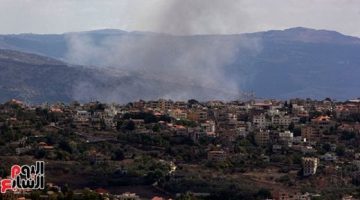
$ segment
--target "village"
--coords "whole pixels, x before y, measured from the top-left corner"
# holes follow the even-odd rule
[[[31,105],[14,99],[0,105],[0,177],[9,176],[11,165],[33,163],[38,160],[45,160],[46,189],[42,191],[26,191],[8,192],[2,195],[1,199],[84,199],[117,199],[122,200],[141,199],[247,199],[301,200],[320,199],[342,199],[347,200],[360,199],[360,100],[335,101],[328,98],[323,100],[300,99],[280,100],[214,101],[200,102],[193,99],[186,101],[175,101],[162,99],[154,101],[141,100],[124,104],[108,104],[99,102],[81,103],[77,102]]]

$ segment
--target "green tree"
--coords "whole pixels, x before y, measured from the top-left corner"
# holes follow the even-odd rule
[[[114,153],[113,157],[111,158],[114,160],[123,160],[124,158],[124,151],[123,153],[122,149],[117,149]]]
[[[125,129],[131,131],[135,130],[135,123],[131,120],[126,124]]]
[[[257,197],[259,197],[261,199],[268,199],[272,198],[271,192],[267,189],[263,188],[261,188],[257,193]]]

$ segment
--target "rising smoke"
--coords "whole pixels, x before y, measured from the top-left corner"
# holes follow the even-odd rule
[[[167,34],[145,33],[127,33],[111,34],[106,37],[102,37],[81,33],[68,35],[67,39],[69,49],[67,60],[73,63],[88,65],[96,65],[111,75],[115,79],[109,79],[102,77],[95,77],[96,81],[81,80],[74,88],[74,98],[81,100],[95,99],[105,101],[125,102],[140,99],[155,99],[160,98],[183,99],[195,98],[200,100],[213,99],[237,99],[241,94],[241,84],[247,75],[229,76],[228,71],[229,66],[236,67],[241,61],[241,50],[246,49],[256,53],[261,49],[260,40],[253,38],[247,38],[242,35],[228,35],[224,36],[208,35],[193,35],[204,33],[227,33],[232,26],[243,25],[248,18],[241,9],[239,1],[231,0],[170,0],[159,9],[155,9],[157,13],[156,23],[152,22],[155,30]],[[101,86],[97,84],[100,80]]]

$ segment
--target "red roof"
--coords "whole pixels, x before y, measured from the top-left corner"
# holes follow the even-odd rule
[[[96,191],[94,192],[100,193],[98,194],[103,194],[108,193],[108,191],[102,188],[98,188],[94,190]]]
[[[164,198],[156,196],[151,199],[152,200],[164,200]]]

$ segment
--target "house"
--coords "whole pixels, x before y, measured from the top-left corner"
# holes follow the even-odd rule
[[[104,125],[105,123],[106,128],[108,129],[112,129],[116,127],[116,124],[113,117],[109,116],[105,116],[102,118]]]
[[[135,193],[126,192],[120,195],[115,195],[115,198],[119,200],[140,200],[140,197]]]
[[[360,160],[353,160],[352,163],[354,165],[359,169],[360,169]]]
[[[294,192],[283,190],[278,190],[273,193],[273,199],[276,200],[311,200],[311,197],[309,193],[306,193],[304,194],[300,192]]]
[[[307,142],[320,141],[322,134],[314,127],[310,125],[306,125],[306,126],[301,127],[301,136],[303,140]]]
[[[342,125],[338,127],[338,130],[343,131],[358,133],[360,133],[360,123],[358,122],[354,123],[342,123]]]
[[[48,143],[43,142],[39,142],[38,147],[40,149],[44,149],[42,150],[49,151],[54,150],[54,146],[50,145],[46,144]]]
[[[133,107],[139,109],[143,109],[145,106],[146,102],[144,100],[141,100],[133,102]]]
[[[321,160],[328,161],[336,161],[337,160],[337,156],[333,153],[326,153],[320,157]]]
[[[188,130],[185,126],[181,125],[174,125],[173,128],[174,132],[175,130],[175,135],[180,136],[188,136]]]
[[[316,173],[317,168],[319,164],[319,159],[314,157],[303,157],[302,159],[303,175],[304,176],[308,176],[315,175]]]
[[[76,126],[88,126],[90,121],[91,115],[91,113],[85,110],[78,110],[75,115],[74,118],[74,122]]]
[[[336,124],[335,121],[331,120],[332,119],[328,116],[325,116],[323,115],[311,120],[312,126],[316,129],[321,133],[328,132],[330,132],[332,128],[334,128]]]
[[[271,123],[276,126],[287,127],[291,124],[292,121],[293,123],[293,118],[289,117],[291,116],[285,115],[273,115],[271,119]]]
[[[187,103],[183,101],[176,101],[174,104],[174,108],[179,109],[181,109],[182,110],[187,108]]]
[[[158,103],[157,107],[159,110],[163,110],[164,111],[172,109],[173,105],[173,102],[170,100],[161,99],[156,103]]]
[[[89,152],[88,156],[89,160],[91,163],[96,165],[106,163],[106,161],[110,159],[109,157],[99,152],[94,151],[90,151],[92,152]]]
[[[155,196],[150,200],[166,200],[166,199],[162,197]]]
[[[258,128],[262,128],[262,129],[267,127],[268,125],[268,123],[265,115],[263,114],[258,115],[254,116],[252,121],[254,126]]]
[[[222,150],[217,150],[219,151],[209,151],[207,155],[208,159],[208,160],[213,161],[224,161],[227,157],[227,156],[226,152]]]
[[[145,121],[142,119],[131,119],[131,120],[134,124],[136,129],[140,130],[145,129]]]
[[[109,193],[108,191],[102,188],[98,188],[94,190],[95,192],[101,195],[105,195]]]
[[[342,200],[356,200],[352,197],[354,196],[348,195],[344,195],[346,196],[342,197]],[[356,197],[356,199],[357,199],[357,198]]]
[[[318,151],[316,149],[311,146],[307,145],[301,145],[301,152],[304,154],[308,154],[315,153]]]
[[[260,131],[255,133],[255,141],[257,145],[262,146],[267,146],[265,145],[269,144],[270,138],[270,133],[271,132],[267,131],[260,130]]]
[[[203,122],[207,120],[208,118],[208,114],[206,110],[196,110],[194,111],[189,111],[187,115],[188,120],[196,121],[201,122]]]
[[[289,131],[283,131],[285,132],[280,132],[279,135],[279,142],[283,145],[289,147],[291,147],[293,143],[293,133]]]
[[[214,135],[216,130],[215,126],[215,122],[213,121],[206,121],[205,123],[201,123],[201,125],[200,126],[202,131],[206,133],[206,135]]]
[[[280,190],[275,192],[274,191],[273,196],[272,194],[274,200],[289,200],[289,193],[285,191]]]
[[[348,102],[350,103],[340,104],[342,105],[337,105],[335,109],[337,117],[343,118],[348,116],[352,114],[356,114],[360,113],[360,103],[356,102]]]
[[[170,116],[178,120],[188,119],[187,118],[187,113],[184,111],[180,109],[174,109],[173,111],[172,109],[169,113]]]
[[[17,155],[18,155],[28,152],[32,150],[32,147],[30,146],[26,146],[24,147],[17,147],[15,150]]]

